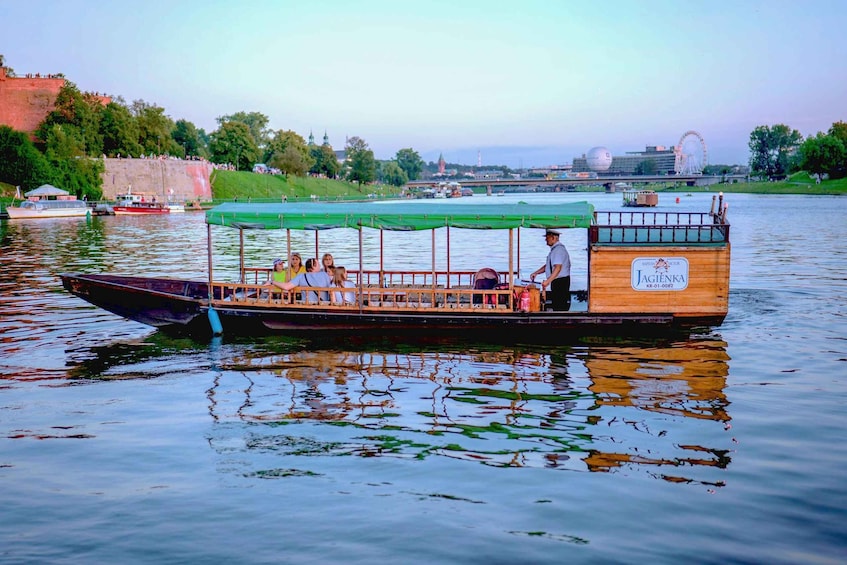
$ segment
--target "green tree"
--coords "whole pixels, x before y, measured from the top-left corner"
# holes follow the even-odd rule
[[[139,142],[145,154],[160,154],[182,155],[182,148],[173,140],[172,133],[175,125],[172,119],[165,114],[164,108],[146,102],[142,100],[137,100],[132,103],[131,111],[137,121],[139,132]]]
[[[237,122],[242,123],[247,126],[253,138],[255,143],[260,149],[264,149],[267,145],[271,137],[271,133],[267,128],[269,120],[267,116],[259,112],[246,112],[240,111],[233,114],[218,117],[217,121],[219,125],[229,122]]]
[[[219,129],[212,133],[210,137],[209,148],[212,161],[216,163],[227,163],[234,164],[237,170],[251,170],[253,165],[257,162],[261,154],[248,127],[243,123],[235,121],[229,121],[222,124]]]
[[[803,140],[802,136],[797,130],[793,130],[784,124],[778,124],[771,127],[765,126],[758,126],[751,132],[748,146],[751,152],[750,163],[751,171],[755,174],[759,174],[769,177],[784,175],[789,171],[792,157]]]
[[[0,126],[0,181],[16,186],[20,186],[22,193],[35,188],[43,184],[54,182],[52,166],[25,133],[16,131],[7,126]]]
[[[285,174],[292,174],[300,176],[304,176],[314,164],[308,146],[303,138],[298,134],[289,130],[278,130],[272,140],[268,143],[266,151],[266,161],[268,165],[279,169]]]
[[[100,127],[103,140],[103,151],[107,156],[114,157],[118,155],[138,157],[143,151],[138,141],[140,135],[138,125],[134,117],[122,99],[118,98],[109,103],[103,110],[101,117]]]
[[[43,141],[47,139],[48,134],[55,125],[67,126],[64,132],[78,138],[82,141],[84,155],[101,155],[103,151],[103,141],[100,131],[100,120],[103,107],[99,99],[92,94],[80,92],[74,83],[67,81],[60,89],[55,102],[54,108],[45,118],[35,132],[36,137]],[[71,133],[74,129],[78,133]]]
[[[103,161],[98,158],[90,158],[85,155],[84,143],[79,131],[71,124],[55,124],[47,134],[45,157],[52,167],[54,184],[70,192],[80,198],[84,196],[93,200],[99,200],[102,195],[102,174],[105,169]]]
[[[325,176],[328,178],[336,178],[340,170],[340,165],[334,152],[331,146],[327,144],[319,146],[311,146],[310,153],[314,161],[314,163],[310,169],[311,173]]]
[[[829,175],[833,178],[839,178],[844,175],[845,167],[845,161],[847,161],[847,149],[842,141],[837,136],[819,133],[815,136],[807,138],[800,147],[800,166],[810,174]]]
[[[711,164],[705,166],[703,170],[703,175],[722,175],[731,174],[735,168],[731,165],[719,164]]]
[[[401,167],[397,161],[392,160],[384,163],[381,168],[381,179],[386,183],[397,187],[405,185],[409,180],[405,170]]]
[[[638,175],[655,175],[657,172],[657,166],[655,160],[651,159],[646,159],[639,162],[635,168],[634,173]]]
[[[841,121],[837,121],[839,122],[834,122],[828,131],[828,134],[837,138],[847,147],[847,123]]]
[[[176,121],[172,136],[174,140],[183,150],[183,157],[206,157],[208,153],[205,143],[202,138],[201,133],[192,122],[181,119]]]
[[[5,58],[4,55],[0,54],[0,67],[1,67],[5,68],[7,77],[16,77],[15,71],[10,67],[6,66]]]
[[[373,152],[364,140],[356,136],[348,139],[346,146],[346,154],[349,160],[349,169],[347,172],[347,178],[352,182],[357,182],[361,191],[361,184],[366,184],[372,182],[375,178],[376,168],[376,164]]]
[[[419,176],[424,166],[424,163],[419,154],[411,148],[402,148],[396,154],[395,159],[397,164],[405,173],[408,180],[416,180]]]

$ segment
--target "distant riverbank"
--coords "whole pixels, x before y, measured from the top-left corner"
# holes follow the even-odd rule
[[[210,206],[217,202],[240,199],[249,201],[358,200],[396,198],[401,194],[403,188],[386,185],[358,185],[354,183],[324,178],[258,174],[250,172],[222,171],[215,170],[211,178],[213,201],[199,203],[205,207]],[[827,180],[818,184],[805,173],[796,173],[784,181],[772,182],[719,183],[707,187],[671,186],[655,186],[654,190],[665,192],[687,193],[692,192],[713,192],[767,194],[828,195],[847,195],[847,179]],[[5,206],[12,203],[15,192],[15,186],[0,182],[0,214],[5,214]],[[591,187],[580,191],[603,191],[603,187]]]

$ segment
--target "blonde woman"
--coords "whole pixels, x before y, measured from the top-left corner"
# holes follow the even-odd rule
[[[291,280],[298,275],[307,272],[303,264],[302,259],[300,254],[295,252],[291,254],[290,259],[290,264],[287,273],[286,280]]]
[[[347,273],[346,268],[342,266],[338,266],[333,268],[333,275],[332,286],[346,289],[355,288],[354,282],[347,280]],[[356,305],[356,293],[351,291],[332,291],[332,303],[340,305]]]
[[[322,258],[322,270],[331,276],[332,276],[334,267],[334,261],[333,256],[329,253],[325,253]]]

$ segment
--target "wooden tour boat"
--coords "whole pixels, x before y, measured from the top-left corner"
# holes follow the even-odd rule
[[[629,190],[623,192],[623,206],[628,207],[654,207],[658,205],[658,195],[655,191],[649,190]]]
[[[561,339],[563,334],[590,335],[639,335],[721,324],[728,310],[730,258],[729,226],[722,194],[710,212],[596,211],[586,202],[557,205],[498,204],[471,207],[437,203],[386,203],[222,204],[206,212],[209,277],[204,281],[97,274],[62,274],[63,285],[68,291],[108,311],[151,326],[190,333],[344,333],[388,335],[448,334],[524,342]],[[270,269],[244,265],[244,230],[287,230],[289,255],[291,250],[291,230],[314,230],[316,249],[320,231],[330,229],[358,230],[359,268],[347,270],[355,289],[356,304],[304,303],[305,288],[286,291],[266,285]],[[541,296],[528,311],[519,311],[519,295],[527,284],[519,280],[521,228],[585,229],[588,254],[587,288],[574,290],[571,311],[548,311]],[[499,252],[509,269],[496,275],[500,284],[484,291],[473,287],[477,272],[450,270],[450,239],[477,229],[508,230],[508,248]],[[390,271],[383,268],[386,232],[426,230],[432,231],[432,266],[423,270]],[[220,225],[239,230],[240,251],[238,280],[217,280],[213,266],[213,234]],[[447,229],[446,270],[436,270],[435,229]],[[362,232],[366,229],[379,230],[379,257],[365,257]],[[332,289],[309,288],[332,296]]]

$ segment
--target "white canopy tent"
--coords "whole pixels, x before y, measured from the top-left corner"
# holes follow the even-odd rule
[[[65,196],[69,195],[69,192],[64,190],[48,184],[44,184],[37,188],[27,192],[25,194],[26,197],[30,197],[35,196],[40,197],[61,196]]]

